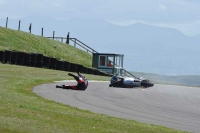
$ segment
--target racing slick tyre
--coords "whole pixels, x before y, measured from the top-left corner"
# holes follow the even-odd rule
[[[145,88],[154,86],[154,84],[148,81],[141,81],[141,86],[143,86]]]

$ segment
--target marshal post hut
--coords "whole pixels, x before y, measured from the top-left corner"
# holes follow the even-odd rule
[[[101,53],[93,53],[93,58],[92,67],[94,67],[101,71],[103,71],[109,74],[113,74],[118,73],[122,74],[123,64],[123,59],[124,55],[119,54],[115,54]]]

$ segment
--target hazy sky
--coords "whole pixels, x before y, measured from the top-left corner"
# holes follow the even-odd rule
[[[73,18],[77,18],[100,19],[105,20],[116,24],[123,25],[129,25],[138,22],[146,23],[148,24],[162,26],[175,28],[181,31],[186,35],[192,36],[200,33],[200,0],[0,0],[0,19],[4,19],[8,17],[12,19],[20,19],[24,17],[31,16],[46,16],[58,19],[59,20],[67,20]]]

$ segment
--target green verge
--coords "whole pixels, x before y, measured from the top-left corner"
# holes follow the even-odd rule
[[[97,114],[59,103],[53,101],[36,95],[36,94],[31,91],[34,86],[45,83],[49,83],[55,81],[67,79],[71,79],[71,77],[67,76],[67,72],[60,71],[40,68],[28,67],[5,64],[0,64],[0,132],[5,133],[13,133],[11,132],[20,133],[46,133],[44,132],[53,133],[64,133],[68,132],[73,133],[135,133],[175,133],[182,132],[164,127],[148,124],[140,123],[136,121],[117,118],[101,114]],[[87,74],[86,75],[88,79],[99,80],[109,80],[109,77],[91,75]]]

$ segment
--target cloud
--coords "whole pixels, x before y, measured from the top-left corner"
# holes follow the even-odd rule
[[[162,10],[160,11],[164,11],[168,8],[166,6],[160,3],[159,6],[159,8]]]

